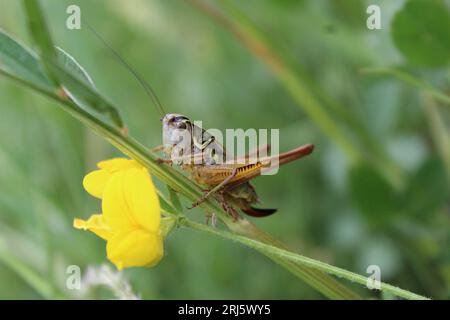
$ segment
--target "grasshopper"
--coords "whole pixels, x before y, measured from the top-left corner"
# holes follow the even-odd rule
[[[246,161],[222,162],[215,156],[225,154],[224,148],[216,141],[215,137],[211,135],[205,130],[197,126],[188,117],[178,114],[166,114],[162,119],[163,133],[165,144],[155,149],[162,150],[166,156],[173,159],[174,151],[184,140],[180,142],[180,137],[190,137],[186,140],[188,145],[183,145],[183,150],[189,150],[188,155],[181,155],[173,160],[162,159],[161,162],[180,165],[182,170],[190,173],[192,179],[201,185],[206,187],[205,194],[191,206],[196,207],[209,197],[214,196],[222,206],[225,211],[237,218],[238,214],[233,207],[237,207],[247,214],[254,217],[264,217],[275,213],[277,209],[259,209],[252,206],[259,201],[254,187],[250,184],[250,180],[260,175],[263,169],[268,168],[276,156],[280,165],[299,159],[311,153],[315,147],[310,143],[279,155],[258,157],[260,153],[266,154],[270,146],[261,147],[266,150],[259,149],[244,156]],[[253,157],[256,153],[256,161],[250,161]]]
[[[152,149],[154,151],[163,151],[165,158],[159,158],[160,163],[179,164],[182,170],[189,173],[194,181],[206,188],[202,197],[192,204],[192,208],[199,205],[212,195],[218,201],[225,211],[235,218],[240,218],[235,206],[247,214],[254,217],[264,217],[275,213],[277,209],[264,209],[252,207],[259,202],[258,197],[253,186],[250,184],[250,180],[260,175],[264,169],[268,168],[275,158],[281,166],[310,154],[314,149],[313,144],[307,144],[279,155],[258,157],[261,153],[267,155],[269,145],[246,155],[243,159],[248,160],[257,155],[256,161],[248,161],[231,163],[218,161],[217,152],[223,156],[225,155],[225,150],[216,140],[214,136],[210,135],[207,131],[197,126],[187,117],[179,114],[165,113],[163,107],[151,86],[88,24],[90,30],[109,50],[113,55],[125,68],[129,70],[142,86],[163,117],[161,118],[165,144]],[[184,145],[184,150],[189,149],[187,157],[183,155],[174,161],[167,158],[172,156],[175,148],[179,147],[180,130],[182,136],[188,136],[189,146]]]

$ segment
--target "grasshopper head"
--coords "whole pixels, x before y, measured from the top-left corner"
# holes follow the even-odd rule
[[[172,113],[168,113],[161,119],[162,123],[163,133],[163,144],[165,149],[169,149],[180,143],[185,135],[187,136],[183,139],[188,142],[187,135],[189,135],[190,125],[190,120],[186,117],[180,114]]]
[[[163,129],[170,130],[178,129],[179,130],[183,130],[187,129],[187,124],[191,121],[186,117],[182,115],[178,114],[167,114],[162,118],[163,128]]]
[[[162,118],[163,128],[163,149],[165,154],[171,158],[173,163],[178,164],[178,160],[183,161],[192,161],[191,156],[200,154],[202,156],[195,158],[201,160],[208,164],[215,163],[217,155],[223,155],[223,149],[220,144],[216,143],[214,137],[209,133],[198,126],[187,117],[179,114],[167,114]],[[205,150],[209,147],[208,151]]]

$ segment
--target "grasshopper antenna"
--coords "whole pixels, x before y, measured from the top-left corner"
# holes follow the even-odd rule
[[[103,45],[107,47],[113,55],[122,65],[124,67],[129,71],[130,71],[135,78],[140,84],[144,89],[146,93],[149,97],[162,116],[166,115],[161,103],[156,94],[150,85],[144,80],[142,76],[129,65],[96,31],[86,22],[85,23],[88,28],[103,44]]]

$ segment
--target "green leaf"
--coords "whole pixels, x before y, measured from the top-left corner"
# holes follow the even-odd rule
[[[91,77],[83,67],[76,61],[74,57],[73,57],[61,48],[56,47],[57,51],[57,56],[58,64],[62,66],[75,77],[84,82],[85,84],[90,86],[95,89],[95,85]]]
[[[113,123],[119,128],[123,128],[124,124],[116,108],[97,92],[94,87],[84,79],[74,75],[72,70],[67,70],[66,67],[59,66],[58,64],[48,64],[49,69],[55,74],[57,75],[60,82],[63,86],[69,90],[70,94],[75,97],[74,102],[78,102],[80,107],[94,111],[99,113],[108,115]]]
[[[50,68],[55,70],[55,74],[58,74],[59,79],[67,90],[69,95],[77,105],[87,110],[92,109],[102,114],[108,114],[113,122],[119,127],[123,128],[123,123],[116,108],[107,102],[105,98],[101,97],[96,88],[92,79],[85,69],[70,55],[61,48],[57,48],[58,65],[51,65]]]
[[[365,214],[371,222],[376,223],[384,222],[387,219],[398,210],[398,203],[395,192],[389,183],[374,168],[367,164],[361,164],[351,169],[349,179],[349,188],[352,199],[360,210]]]
[[[58,64],[62,67],[75,78],[84,83],[84,85],[88,86],[95,90],[96,88],[92,79],[82,66],[69,54],[61,48],[57,47],[57,56]],[[76,94],[78,87],[73,85],[70,81],[65,84],[65,91],[69,96],[79,107],[89,110],[90,100],[91,96],[87,98]],[[101,108],[97,111],[103,112],[106,111]]]
[[[7,34],[2,30],[0,30],[0,68],[21,78],[51,90],[52,86],[49,80],[45,75],[35,55],[30,51]]]
[[[447,182],[447,176],[444,168],[441,162],[438,158],[432,158],[424,163],[413,176],[410,181],[404,195],[405,208],[409,214],[429,217],[438,209],[450,200],[450,193],[449,186]]]
[[[397,47],[402,53],[411,63],[428,66],[435,66],[444,65],[448,63],[450,59],[450,14],[448,9],[442,1],[434,0],[410,0],[406,4],[396,15],[392,23],[392,37]]]
[[[108,115],[116,126],[123,129],[123,122],[116,108],[109,103],[97,92],[89,75],[76,60],[61,49],[58,49],[57,58],[54,62],[48,62],[47,67],[53,75],[57,75],[58,79],[58,83],[61,82],[69,92],[69,95],[77,105],[85,109]],[[39,61],[35,54],[27,49],[5,33],[0,30],[0,67],[12,75],[20,79],[31,83],[35,86],[48,91],[54,91],[55,87],[50,82],[40,66]]]
[[[85,108],[89,106],[96,111],[104,114],[108,114],[114,124],[120,128],[124,127],[123,122],[116,108],[114,107],[103,98],[92,88],[91,83],[87,84],[85,79],[87,75],[75,60],[69,56],[65,55],[63,51],[59,50],[64,56],[63,62],[65,67],[60,67],[58,59],[57,52],[54,46],[42,11],[37,0],[23,0],[23,4],[27,16],[28,28],[31,35],[39,50],[41,61],[47,75],[56,86],[63,84],[75,98],[75,102],[81,102],[79,106]]]
[[[58,79],[52,72],[49,67],[49,64],[56,61],[56,51],[52,40],[42,11],[37,0],[23,0],[22,3],[25,10],[27,20],[28,30],[32,38],[38,49],[39,56],[43,59],[41,61],[47,75],[55,86],[59,85]]]

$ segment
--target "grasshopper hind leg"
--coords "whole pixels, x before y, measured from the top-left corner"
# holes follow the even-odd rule
[[[222,208],[231,216],[232,216],[234,220],[237,220],[241,218],[241,217],[235,208],[230,205],[225,201],[221,202]]]
[[[202,203],[212,195],[220,192],[227,184],[230,181],[236,176],[237,170],[235,167],[230,175],[219,184],[210,190],[206,191],[204,195],[199,199],[195,202],[192,205],[189,209],[196,207]]]
[[[229,203],[226,198],[226,197],[223,192],[220,192],[216,194],[216,198],[222,207],[235,221],[241,218],[241,217],[235,208],[231,205]]]

